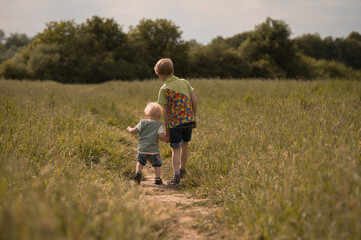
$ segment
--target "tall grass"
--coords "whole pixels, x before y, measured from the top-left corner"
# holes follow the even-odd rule
[[[0,157],[0,239],[148,239],[165,238],[167,234],[167,220],[170,215],[165,213],[166,210],[144,202],[140,191],[129,183],[128,179],[135,165],[134,159],[136,142],[123,131],[125,125],[133,121],[133,109],[122,101],[122,89],[131,92],[131,88],[118,88],[114,98],[108,95],[111,91],[112,84],[101,86],[68,86],[50,82],[20,82],[0,81],[0,130],[1,134]]]
[[[227,230],[227,237],[237,239],[361,239],[361,83],[356,81],[325,81],[301,82],[297,81],[223,80],[190,80],[199,101],[198,128],[193,132],[188,166],[189,176],[184,180],[186,190],[198,196],[212,200],[222,209],[210,219],[212,229]],[[1,134],[0,157],[0,222],[1,238],[7,239],[30,238],[48,238],[105,239],[148,239],[165,238],[173,230],[168,228],[169,216],[160,209],[144,202],[138,188],[131,187],[128,180],[135,164],[136,138],[125,133],[126,126],[135,125],[144,114],[143,110],[147,102],[156,100],[161,81],[110,82],[98,85],[63,85],[51,82],[4,81],[0,82],[0,130]],[[161,152],[165,165],[164,176],[171,177],[170,151],[166,144],[161,144]]]
[[[361,239],[361,120],[361,82],[324,81],[308,82],[283,81],[196,81],[194,84],[200,100],[199,121],[200,128],[196,132],[192,146],[190,167],[191,177],[189,184],[196,187],[196,191],[202,196],[210,196],[223,206],[223,211],[218,214],[218,221],[229,226],[237,236],[253,239],[257,238],[268,239]]]

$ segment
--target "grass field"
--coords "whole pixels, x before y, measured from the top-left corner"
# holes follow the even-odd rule
[[[219,211],[200,224],[200,231],[219,230],[213,238],[244,239],[361,239],[361,81],[301,81],[221,80],[194,79],[189,82],[195,88],[199,103],[198,128],[193,132],[188,167],[189,176],[184,181],[186,191],[199,198],[207,199],[220,207]],[[8,81],[0,80],[0,239],[63,239],[166,239],[173,232],[168,223],[174,216],[166,209],[145,201],[140,189],[129,181],[135,162],[137,138],[125,132],[127,125],[134,126],[143,116],[143,110],[147,102],[156,100],[161,81],[110,82],[98,85],[64,85],[52,82]],[[161,144],[161,153],[164,163],[163,178],[171,178],[171,152],[166,144]]]

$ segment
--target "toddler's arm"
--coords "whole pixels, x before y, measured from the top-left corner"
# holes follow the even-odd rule
[[[163,134],[158,134],[158,138],[162,141],[168,143],[169,143],[169,139]]]
[[[138,132],[136,128],[133,128],[129,126],[127,127],[127,131],[133,134],[137,134]]]

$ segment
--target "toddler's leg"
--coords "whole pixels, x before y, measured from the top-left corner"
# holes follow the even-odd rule
[[[140,171],[141,173],[143,168],[144,167],[141,163],[137,162],[136,168],[136,172]]]
[[[161,174],[161,167],[154,167],[155,178],[160,178]]]
[[[142,179],[142,173],[143,165],[138,162],[137,163],[136,168],[136,172],[134,176],[134,179],[139,185]]]
[[[154,167],[155,178],[155,182],[153,182],[157,185],[162,185],[163,183],[163,182],[160,176],[161,174],[161,167]]]

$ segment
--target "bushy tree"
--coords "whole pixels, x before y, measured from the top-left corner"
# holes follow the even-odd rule
[[[71,46],[75,39],[75,37],[79,27],[77,25],[73,20],[70,21],[61,21],[57,22],[53,21],[46,24],[46,27],[42,33],[37,34],[34,40],[34,44],[57,44],[61,45],[65,44]]]
[[[361,69],[361,35],[357,32],[351,32],[346,39],[342,38],[337,38],[335,39],[329,36],[323,39],[317,34],[306,34],[299,37],[295,39],[296,44],[298,48],[302,53],[306,55],[314,58],[318,60],[323,60],[337,61],[343,63],[347,66],[351,67],[355,69]]]
[[[4,31],[0,29],[0,63],[15,56],[15,54],[22,50],[25,46],[31,43],[32,39],[30,38],[25,34],[16,33],[12,33],[7,37]]]
[[[148,65],[153,67],[157,61],[161,58],[168,57],[173,59],[174,64],[176,72],[182,75],[187,74],[188,54],[188,50],[189,48],[186,42],[181,38],[182,32],[172,21],[165,19],[158,19],[154,20],[146,19],[142,19],[136,27],[131,27],[129,33],[130,37],[134,39],[134,41],[138,42],[143,45],[149,54],[150,55]],[[154,76],[153,70],[151,70],[150,76]]]
[[[1,76],[7,79],[30,79],[30,73],[28,70],[26,63],[22,57],[16,56],[3,62],[0,66],[0,76]]]
[[[200,46],[193,48],[190,54],[190,63],[191,69],[190,76],[195,77],[237,78],[247,77],[250,73],[250,66],[242,57],[239,52],[223,42],[212,41],[212,43],[204,47]]]
[[[74,23],[74,21],[64,21],[48,23],[46,29],[35,37],[34,43],[31,49],[31,56],[28,65],[29,69],[33,74],[34,78],[43,79],[50,77],[54,80],[66,83],[98,83],[113,79],[127,79],[131,76],[128,72],[129,62],[123,59],[129,56],[127,42],[128,44],[127,36],[122,30],[121,26],[112,19],[106,19],[95,16],[90,19],[87,19],[85,23],[79,25]],[[41,59],[48,59],[46,61]]]
[[[82,66],[79,64],[78,53],[77,55],[79,49],[76,48],[76,37],[80,27],[72,20],[68,21],[51,22],[46,24],[46,27],[43,32],[35,36],[32,46],[29,47],[30,54],[29,69],[32,73],[35,79],[50,79],[65,83],[81,82],[81,78],[78,73]],[[41,61],[41,58],[47,59],[50,61]],[[49,65],[54,66],[49,68]]]
[[[122,31],[121,26],[112,19],[103,19],[95,15],[92,19],[87,19],[86,23],[80,25],[75,45],[78,50],[78,58],[84,67],[85,71],[81,71],[86,82],[103,82],[111,79],[129,77],[117,70],[123,69],[125,64],[122,60],[126,46],[127,38],[126,34]]]
[[[26,34],[16,33],[11,33],[9,37],[6,38],[5,43],[5,48],[9,49],[9,48],[13,46],[17,47],[21,47],[25,46],[31,42],[31,38],[29,38]]]
[[[32,52],[29,57],[27,64],[27,68],[31,71],[33,79],[34,78],[41,80],[58,79],[59,68],[63,65],[60,64],[61,57],[61,53],[59,45],[55,44],[38,44],[32,48]]]
[[[317,34],[305,34],[295,39],[295,42],[299,50],[304,54],[308,56],[312,57],[316,59],[320,59],[325,58],[325,52],[326,48],[324,43],[322,39],[319,34],[315,33]]]
[[[297,49],[293,41],[290,39],[291,31],[290,27],[282,20],[274,20],[268,17],[265,22],[256,26],[254,31],[248,33],[247,38],[240,46],[240,52],[245,59],[253,63],[253,70],[252,75],[256,77],[294,77],[294,67],[297,61]]]
[[[240,33],[226,39],[225,38],[225,43],[234,48],[238,48],[240,47],[242,43],[246,41],[250,32],[242,32],[244,33]]]
[[[339,45],[340,50],[341,54],[341,59],[339,59],[339,61],[345,63],[345,65],[349,66],[355,69],[361,69],[361,35],[355,32],[352,32],[345,40],[340,42]]]
[[[348,35],[347,40],[355,40],[361,42],[361,34],[360,34],[357,32],[354,31],[352,32]]]

